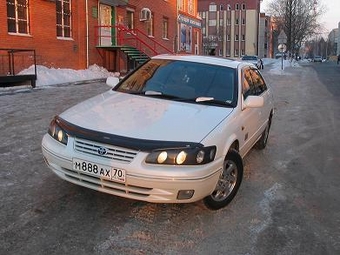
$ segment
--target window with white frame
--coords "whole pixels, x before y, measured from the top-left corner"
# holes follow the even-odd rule
[[[212,19],[210,20],[209,21],[209,26],[216,26],[217,24],[217,23],[216,19]]]
[[[27,0],[7,0],[7,19],[8,31],[9,33],[28,34],[30,33],[29,16],[29,1]]]
[[[148,36],[154,36],[154,16],[152,12],[151,14],[151,18],[145,22],[147,22],[147,30]]]
[[[71,17],[71,0],[56,0],[56,21],[57,33],[57,37],[64,37],[68,38],[72,36]]]
[[[195,1],[193,0],[189,0],[187,1],[188,7],[188,13],[192,15],[195,15]]]
[[[215,4],[210,4],[209,7],[209,11],[213,12],[217,11],[217,5]]]
[[[127,8],[126,16],[126,20],[127,24],[126,24],[129,29],[134,29],[134,10],[128,9]]]
[[[177,1],[178,9],[178,10],[185,11],[185,0],[179,0]]]
[[[169,20],[167,17],[163,17],[162,30],[162,32],[163,36],[162,34],[163,39],[167,39],[169,38],[168,34]]]

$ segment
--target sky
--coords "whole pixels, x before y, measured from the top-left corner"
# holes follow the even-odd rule
[[[325,11],[320,20],[320,22],[325,28],[325,32],[327,32],[327,35],[333,29],[338,27],[338,23],[340,22],[340,0],[316,0],[319,2],[319,6],[321,6],[325,7]],[[262,4],[261,5],[261,11],[265,10],[267,5],[274,0],[263,0]]]

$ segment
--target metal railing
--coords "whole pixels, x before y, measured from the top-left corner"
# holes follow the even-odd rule
[[[96,41],[96,45],[100,47],[111,46],[128,46],[133,47],[144,53],[149,56],[152,56],[165,53],[173,54],[174,52],[164,46],[153,38],[138,29],[130,29],[122,25],[117,25],[113,26],[95,26],[96,36],[95,34]]]

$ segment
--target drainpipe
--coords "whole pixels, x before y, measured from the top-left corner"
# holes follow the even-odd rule
[[[86,21],[86,68],[90,67],[89,66],[89,25],[88,8],[88,0],[86,0],[85,3],[86,7],[85,5],[86,19],[85,19]]]

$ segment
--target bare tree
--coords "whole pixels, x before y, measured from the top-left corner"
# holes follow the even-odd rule
[[[318,18],[323,14],[323,10],[316,0],[273,0],[269,5],[267,12],[272,16],[275,24],[278,31],[277,34],[282,30],[286,32],[287,38],[287,49],[294,54],[298,52],[303,42],[314,35],[320,32],[321,26],[318,22]]]

